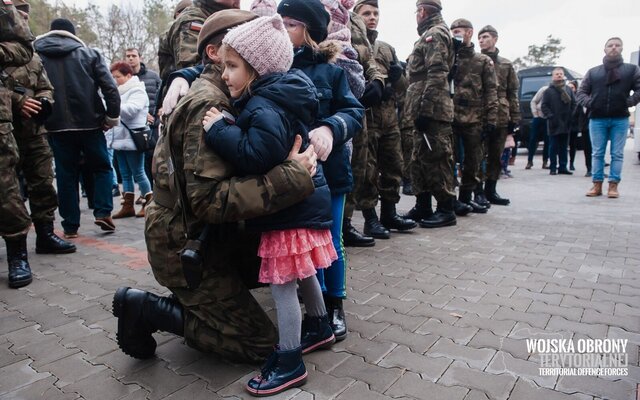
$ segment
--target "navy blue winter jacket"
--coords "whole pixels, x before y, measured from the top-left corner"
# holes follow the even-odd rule
[[[309,127],[315,122],[318,109],[318,95],[313,84],[305,74],[298,70],[292,70],[286,73],[275,73],[260,78],[251,85],[250,90],[234,102],[234,108],[240,112],[234,124],[224,119],[216,122],[205,135],[205,143],[224,159],[234,165],[239,175],[263,174],[280,164],[286,159],[294,143],[295,135],[300,134],[303,138],[303,150],[307,147],[309,142],[308,135]],[[327,229],[331,227],[332,221],[330,192],[322,170],[322,165],[318,165],[317,173],[313,178],[315,189],[314,193],[301,202],[274,214],[247,221],[247,226],[261,231],[300,228]]]
[[[337,46],[330,44],[315,53],[310,47],[305,46],[297,50],[294,58],[293,67],[301,69],[313,82],[317,88],[320,105],[317,120],[310,126],[314,128],[323,125],[328,125],[332,129],[334,139],[332,152],[328,158],[323,164],[325,177],[333,195],[349,193],[353,188],[353,180],[349,153],[345,143],[361,131],[364,108],[350,90],[345,72],[339,67],[327,62],[341,51]]]

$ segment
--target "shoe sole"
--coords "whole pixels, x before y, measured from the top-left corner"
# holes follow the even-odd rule
[[[100,227],[102,231],[103,231],[106,233],[111,233],[115,232],[115,226],[109,224],[103,221],[94,221],[94,224]]]
[[[277,387],[267,390],[253,389],[247,385],[246,390],[252,395],[256,397],[263,397],[272,396],[276,394],[280,393],[288,389],[298,387],[306,384],[308,374],[305,370],[305,373],[299,377],[295,379]]]
[[[36,246],[36,253],[39,254],[68,254],[73,253],[77,251],[77,249],[74,245],[74,247],[68,249],[62,250],[49,250],[38,248]]]
[[[23,287],[29,285],[32,281],[32,277],[29,277],[31,278],[15,281],[11,282],[11,280],[8,284],[9,288],[15,289]]]
[[[122,342],[120,332],[124,331],[123,318],[125,311],[125,301],[126,293],[131,287],[121,287],[117,289],[112,302],[112,313],[118,320],[118,325],[116,335],[116,340],[122,352],[131,357],[138,359],[148,359],[154,356],[155,352],[148,354],[144,354],[130,351]]]
[[[336,337],[332,333],[331,337],[328,338],[311,346],[304,349],[302,349],[302,355],[307,354],[316,350],[330,348],[336,341]]]
[[[453,226],[457,225],[457,220],[453,220],[453,221],[438,225],[425,225],[421,223],[420,222],[420,227],[425,229],[438,228],[444,227]]]
[[[388,226],[381,222],[384,227],[388,230],[390,231],[394,230],[399,232],[403,232],[411,230],[417,227],[418,225],[415,221],[413,225],[402,228],[395,227],[390,225]]]
[[[335,335],[334,333],[335,339],[335,343],[340,342],[346,339],[348,335],[348,331],[341,335]]]

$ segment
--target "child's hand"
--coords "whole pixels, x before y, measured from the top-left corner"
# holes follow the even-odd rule
[[[202,123],[205,131],[208,131],[214,123],[223,118],[223,114],[216,108],[215,107],[211,107],[206,113],[203,119]]]

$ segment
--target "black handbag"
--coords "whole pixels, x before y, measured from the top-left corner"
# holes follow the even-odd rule
[[[156,144],[151,131],[150,126],[146,125],[140,128],[130,129],[125,123],[121,121],[122,125],[128,130],[133,141],[135,145],[137,151],[144,152],[154,149]]]

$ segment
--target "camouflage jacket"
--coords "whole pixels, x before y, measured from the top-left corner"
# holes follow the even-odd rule
[[[373,55],[373,48],[367,37],[367,29],[363,19],[357,13],[350,12],[350,20],[351,42],[358,54],[358,62],[364,67],[364,75],[368,83],[378,79],[383,85],[386,76],[379,71]]]
[[[214,224],[213,231],[206,246],[209,255],[206,259],[208,266],[213,268],[242,267],[242,260],[257,262],[257,247],[247,247],[249,243],[257,244],[256,240],[246,240],[240,235],[246,235],[237,228],[239,221],[275,212],[296,203],[314,192],[313,182],[306,169],[296,162],[288,161],[274,168],[265,175],[228,179],[235,174],[233,168],[205,145],[202,124],[205,113],[213,106],[231,111],[229,102],[222,89],[221,68],[209,65],[194,83],[186,96],[182,98],[171,115],[158,141],[153,157],[154,201],[146,210],[145,239],[154,275],[160,284],[167,287],[182,287],[186,285],[178,253],[189,239],[198,237],[205,224]]]
[[[175,69],[175,63],[171,49],[169,46],[168,37],[169,31],[165,31],[159,38],[158,51],[158,57],[159,75],[162,81],[165,81],[168,77]]]
[[[519,124],[521,117],[518,96],[519,82],[514,68],[511,61],[498,55],[499,51],[497,48],[495,52],[490,52],[483,50],[482,53],[490,57],[494,61],[497,79],[497,93],[499,106],[498,109],[497,127],[507,127],[510,122],[515,124]]]
[[[389,44],[377,39],[378,32],[369,30],[368,33],[368,37],[373,47],[374,60],[380,73],[384,75],[386,84],[391,83],[385,78],[388,78],[388,72],[392,63],[399,63],[395,49]],[[394,98],[398,96],[403,96],[406,91],[408,85],[408,81],[403,73],[403,76],[392,85],[395,93]]]
[[[21,115],[21,110],[24,103],[28,98],[47,98],[52,105],[53,103],[53,87],[48,78],[40,57],[35,53],[29,64],[19,67],[10,67],[5,69],[14,85],[14,89],[12,96],[14,135],[19,135],[24,137],[43,132],[44,128],[35,124],[32,118],[26,119]],[[17,86],[25,89],[16,91]]]
[[[454,52],[452,38],[449,30],[441,15],[437,14],[429,17],[420,24],[419,31],[422,37],[414,44],[414,48],[409,58],[407,66],[410,85],[408,90],[411,95],[406,98],[407,115],[413,120],[420,115],[433,120],[448,122],[453,122],[454,108],[450,93],[448,74],[454,63]]]
[[[487,56],[475,52],[473,43],[467,47],[462,47],[458,52],[458,67],[454,78],[455,92],[453,101],[455,109],[454,122],[458,124],[479,124],[496,126],[498,106],[496,76],[493,61]]]

